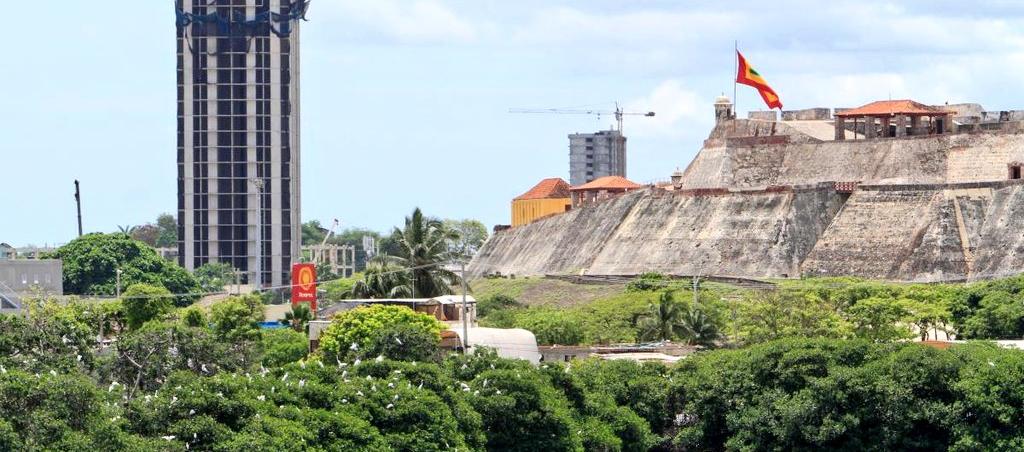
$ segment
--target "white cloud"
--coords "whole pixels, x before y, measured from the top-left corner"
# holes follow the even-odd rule
[[[355,22],[369,31],[378,33],[399,41],[411,43],[444,42],[471,42],[477,39],[480,29],[473,21],[465,19],[438,1],[432,0],[401,1],[395,0],[346,0],[344,1],[321,2],[329,6],[325,14],[333,16],[342,23]]]
[[[640,44],[648,45],[658,43],[662,45],[707,40],[715,35],[726,34],[740,24],[739,15],[726,12],[707,12],[639,11],[624,13],[595,14],[568,7],[546,8],[535,14],[531,21],[511,33],[513,41],[522,44],[578,44],[598,48],[606,46],[624,46]]]
[[[659,136],[676,138],[695,133],[704,134],[710,126],[713,117],[711,100],[703,99],[694,92],[683,87],[682,82],[672,79],[664,81],[654,88],[649,95],[628,102],[623,109],[627,111],[643,112],[652,111],[657,114],[653,117],[630,116],[625,119],[627,135],[639,137]]]

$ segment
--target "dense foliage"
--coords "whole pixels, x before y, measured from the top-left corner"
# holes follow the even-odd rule
[[[122,233],[106,234],[95,233],[82,236],[63,246],[47,257],[63,260],[63,287],[65,292],[71,294],[87,294],[114,295],[116,291],[117,269],[121,270],[121,287],[127,287],[139,283],[163,287],[175,294],[195,294],[201,291],[199,283],[189,272],[175,264],[162,258],[150,247]],[[179,296],[176,301],[179,306],[188,304],[199,297],[195,295]]]
[[[979,450],[1018,450],[1024,440],[1018,421],[1024,417],[1024,353],[982,343],[959,345],[943,350],[914,343],[880,343],[867,340],[791,339],[771,341],[743,349],[702,352],[670,367],[659,364],[590,360],[532,365],[522,361],[502,359],[485,349],[473,355],[420,360],[387,351],[378,359],[321,360],[307,355],[305,334],[289,329],[247,331],[246,299],[234,299],[232,308],[214,317],[235,316],[235,321],[194,327],[184,321],[189,310],[176,311],[121,334],[111,350],[98,354],[91,322],[117,305],[38,303],[29,317],[0,316],[0,449],[5,450],[450,450],[767,450]],[[403,322],[385,326],[389,335],[372,335],[367,350],[400,336],[411,343],[430,341]]]
[[[347,359],[364,356],[366,349],[370,348],[382,333],[395,333],[394,327],[401,325],[408,329],[419,330],[422,334],[431,338],[435,345],[440,339],[439,333],[447,327],[432,316],[414,311],[402,306],[389,306],[376,304],[341,312],[335,316],[330,326],[322,332],[320,339],[320,347],[322,354],[330,360]]]
[[[230,264],[223,262],[209,262],[195,269],[193,273],[202,288],[203,292],[223,292],[228,284],[234,284],[235,272],[233,268]]]
[[[498,300],[482,299],[479,312],[485,324],[492,326],[532,328],[542,343],[558,344],[623,342],[666,339],[708,345],[745,345],[792,337],[859,338],[882,343],[911,338],[938,339],[1014,339],[1024,337],[1024,276],[968,284],[907,284],[872,282],[853,278],[829,278],[783,281],[773,290],[746,290],[710,283],[702,284],[696,304],[692,299],[689,280],[676,280],[654,273],[643,275],[627,285],[620,293],[573,306],[529,305],[503,295]],[[663,299],[671,292],[677,293],[671,300]]]

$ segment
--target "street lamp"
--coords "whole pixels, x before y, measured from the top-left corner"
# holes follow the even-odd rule
[[[263,205],[265,185],[265,181],[261,178],[253,178],[249,180],[257,189],[259,199],[258,204],[258,233],[257,256],[255,270],[255,284],[257,292],[263,288],[262,280],[263,241],[264,226],[263,228]]]

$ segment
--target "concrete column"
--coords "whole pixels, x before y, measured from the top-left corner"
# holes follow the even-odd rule
[[[914,115],[916,116],[911,116],[911,135],[924,135],[922,128],[921,120],[921,116]]]
[[[864,116],[865,124],[865,139],[871,139],[876,137],[876,130],[874,122],[874,118],[869,116]]]
[[[835,127],[835,133],[834,140],[845,140],[845,118],[840,116],[836,116],[834,121]]]
[[[882,137],[890,137],[889,133],[891,121],[891,117],[884,117],[880,119],[881,130],[880,135]]]
[[[896,119],[896,137],[902,137],[906,135],[906,116],[902,115],[898,115]]]

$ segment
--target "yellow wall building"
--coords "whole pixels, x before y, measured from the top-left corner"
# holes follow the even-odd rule
[[[513,227],[521,226],[551,215],[563,213],[571,208],[571,202],[569,188],[569,184],[561,178],[550,178],[543,180],[527,192],[513,199],[511,205],[512,217],[511,222]]]

